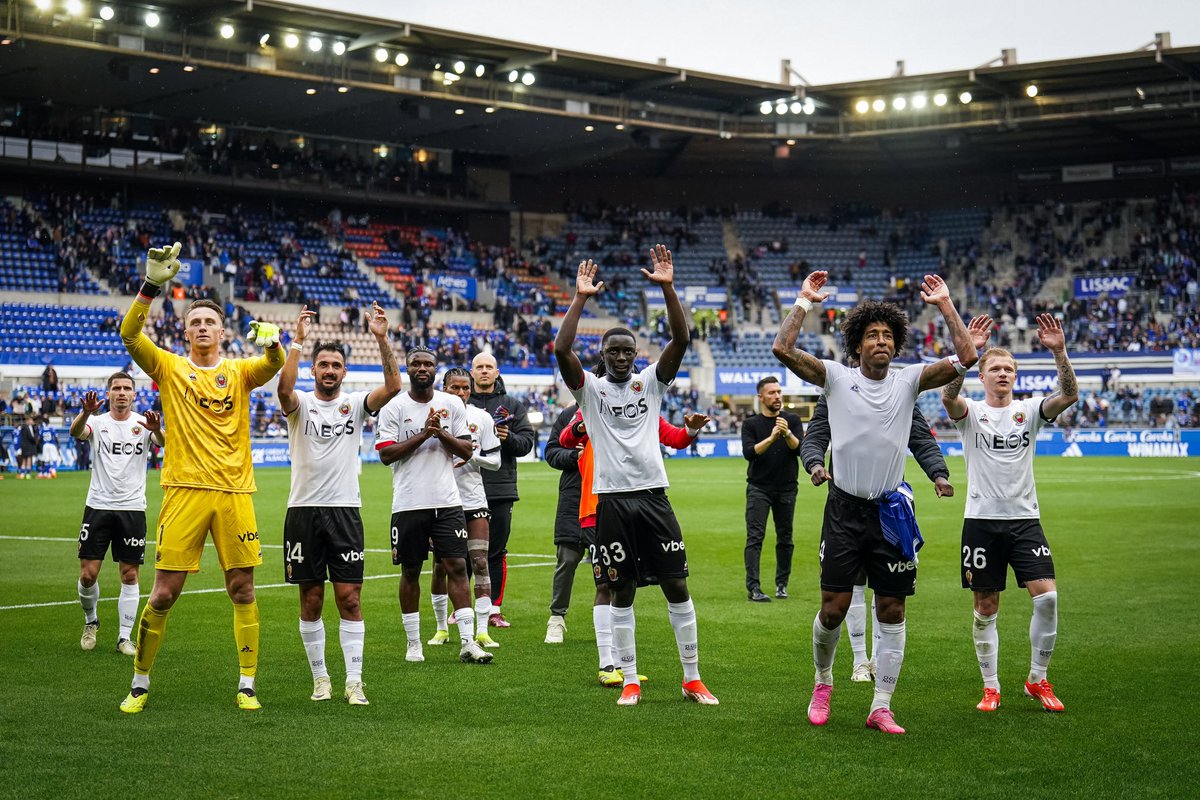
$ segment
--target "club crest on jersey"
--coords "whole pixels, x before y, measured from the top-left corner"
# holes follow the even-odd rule
[[[616,568],[610,566],[607,571],[607,574],[610,581],[616,581],[618,578],[618,572]]]
[[[288,580],[292,579],[293,572],[293,568],[291,563],[287,563],[285,568],[286,570],[286,576]]]
[[[473,434],[478,432],[478,425],[474,423],[470,423],[468,426],[469,432]]]
[[[596,564],[594,567],[594,578],[599,580],[602,576],[602,569],[600,565]]]
[[[348,402],[344,402],[339,408],[339,412],[344,416],[348,416],[350,412],[350,405]]]
[[[1012,416],[1013,421],[1017,424],[1024,424],[1026,417],[1024,411],[1015,411]]]
[[[437,410],[437,414],[443,419],[448,419],[450,415],[449,409],[443,408]]]
[[[972,571],[968,570],[965,573],[965,578],[970,586],[973,582],[973,575]]]
[[[131,433],[136,436],[140,434],[142,430],[141,425],[134,425],[131,430]]]
[[[631,385],[632,391],[636,393],[641,393],[643,389],[643,385],[641,381],[634,380]]]
[[[223,374],[218,374],[215,379],[216,384],[218,388],[225,388],[228,382],[226,376]]]

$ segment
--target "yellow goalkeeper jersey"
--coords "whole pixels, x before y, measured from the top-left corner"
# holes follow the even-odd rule
[[[223,359],[210,368],[198,367],[187,358],[159,348],[141,331],[149,307],[140,296],[123,319],[121,332],[124,343],[134,362],[157,382],[162,404],[165,442],[161,483],[162,487],[177,487],[251,493],[255,491],[250,440],[250,391],[264,384],[281,369],[285,360],[284,348],[278,346],[268,349],[264,355],[253,359]]]

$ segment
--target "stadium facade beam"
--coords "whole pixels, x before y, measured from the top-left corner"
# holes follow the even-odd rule
[[[510,58],[493,69],[493,73],[500,75],[515,69],[528,68],[547,63],[553,63],[558,61],[558,49],[552,49],[547,52],[541,53],[531,53],[527,56],[519,56]]]
[[[380,44],[396,39],[408,39],[411,35],[411,26],[405,23],[402,27],[382,29],[362,34],[346,46],[348,51],[354,51]]]
[[[608,93],[612,95],[620,94],[629,95],[639,94],[668,86],[680,84],[687,81],[687,70],[680,70],[680,72],[635,82]]]
[[[1200,82],[1200,69],[1171,55],[1159,51],[1156,55],[1156,61],[1176,73],[1195,81]]]

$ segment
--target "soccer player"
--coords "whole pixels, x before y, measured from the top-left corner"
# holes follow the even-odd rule
[[[34,416],[26,414],[24,424],[20,428],[18,456],[18,479],[33,479],[33,467],[35,459],[40,450],[40,434]]]
[[[659,448],[658,425],[663,396],[676,375],[690,341],[685,312],[674,287],[672,255],[664,245],[657,245],[651,252],[652,271],[641,272],[663,290],[671,336],[659,360],[636,372],[637,339],[624,327],[606,330],[600,345],[607,373],[603,379],[585,371],[573,349],[578,323],[587,300],[601,291],[604,282],[595,282],[597,265],[589,260],[579,263],[576,291],[555,340],[555,356],[564,381],[579,405],[596,455],[593,489],[597,496],[596,555],[612,589],[612,630],[624,684],[618,705],[637,705],[641,695],[636,659],[634,603],[637,586],[657,582],[664,592],[683,670],[682,693],[686,699],[715,706],[719,702],[699,678],[696,613],[687,586],[688,567],[682,534],[665,490],[669,484]]]
[[[259,653],[259,613],[254,594],[254,567],[262,563],[261,546],[252,499],[255,489],[250,442],[250,391],[272,379],[286,361],[276,325],[251,321],[250,338],[266,352],[254,359],[224,359],[221,355],[225,313],[219,304],[205,299],[190,302],[183,319],[190,353],[187,358],[159,348],[141,331],[155,295],[179,272],[179,242],[172,247],[149,250],[145,281],[121,324],[121,337],[133,361],[158,384],[165,423],[166,455],[161,478],[164,492],[157,533],[154,585],[140,618],[131,691],[120,706],[125,713],[140,713],[147,703],[151,669],[165,634],[167,616],[183,589],[188,572],[198,572],[205,541],[210,532],[234,612],[234,633],[240,672],[235,704],[244,711],[261,709],[254,685]]]
[[[407,643],[406,661],[424,661],[420,631],[419,609],[421,564],[427,559],[431,541],[434,557],[446,569],[449,599],[455,606],[461,646],[459,657],[463,662],[488,663],[494,656],[474,640],[474,621],[466,572],[468,529],[454,472],[455,463],[470,460],[474,452],[465,406],[457,396],[433,389],[438,365],[432,350],[415,346],[406,353],[410,388],[387,404],[379,415],[376,448],[383,463],[393,468],[393,491],[391,538],[393,564],[401,566],[399,596]]]
[[[482,409],[467,403],[471,394],[471,373],[464,368],[456,367],[446,371],[443,377],[443,389],[464,402],[473,454],[468,461],[455,461],[454,474],[462,502],[467,528],[467,549],[474,581],[476,641],[487,649],[501,646],[488,634],[489,614],[491,607],[491,585],[489,571],[489,522],[491,518],[481,470],[497,471],[501,466],[500,443],[492,416]],[[431,585],[431,596],[437,630],[427,644],[438,646],[448,642],[446,572],[440,563],[435,564]]]
[[[961,377],[943,389],[943,406],[961,433],[969,487],[962,531],[962,587],[973,591],[974,605],[973,640],[984,683],[984,695],[977,707],[981,712],[995,711],[1000,705],[997,619],[1000,593],[1006,588],[1007,567],[1011,565],[1019,587],[1028,588],[1034,610],[1030,621],[1031,664],[1024,693],[1040,701],[1047,712],[1065,710],[1046,677],[1057,634],[1057,596],[1054,566],[1049,546],[1041,526],[1033,466],[1038,431],[1079,400],[1076,377],[1065,348],[1065,338],[1060,322],[1049,313],[1036,317],[1038,341],[1055,356],[1060,391],[1046,398],[1012,399],[1018,364],[1009,351],[994,347],[985,351],[978,363],[985,394],[983,403],[959,397],[963,381]],[[972,319],[971,328],[977,348],[985,347],[991,331],[991,319],[985,316]]]
[[[359,453],[365,419],[375,415],[401,390],[401,378],[388,337],[388,321],[383,309],[375,303],[368,327],[377,340],[385,383],[369,392],[342,393],[341,387],[346,374],[346,347],[337,341],[317,342],[311,348],[313,392],[295,390],[301,356],[312,327],[314,312],[302,307],[290,351],[280,375],[277,391],[281,408],[286,415],[291,462],[291,485],[284,531],[284,568],[286,582],[299,585],[300,605],[299,629],[314,681],[311,701],[324,701],[332,698],[332,688],[325,661],[325,631],[322,615],[326,577],[331,581],[340,618],[339,636],[347,673],[343,697],[350,705],[367,705],[362,679],[365,627],[359,603],[365,563],[365,549],[358,478]]]
[[[146,533],[146,494],[147,464],[151,439],[161,445],[163,441],[160,416],[152,410],[140,415],[131,411],[136,394],[134,379],[125,372],[115,372],[106,381],[107,413],[99,414],[101,403],[96,392],[87,391],[81,409],[70,426],[70,435],[80,441],[95,440],[94,461],[79,537],[78,552],[80,571],[77,588],[85,619],[80,645],[83,650],[94,650],[99,624],[96,608],[100,595],[98,575],[110,546],[113,560],[119,563],[121,586],[118,602],[119,631],[116,646],[117,652],[131,657],[136,652],[131,637],[139,602],[139,567],[144,561]]]
[[[805,279],[794,308],[785,320],[772,348],[776,357],[798,376],[826,390],[836,481],[831,483],[825,507],[819,555],[822,603],[813,625],[815,685],[807,716],[814,726],[828,723],[833,685],[832,668],[842,623],[850,604],[856,576],[864,567],[875,595],[880,632],[876,685],[866,726],[899,735],[905,732],[895,721],[890,706],[903,661],[905,640],[905,598],[915,592],[919,538],[911,503],[911,490],[902,480],[914,404],[920,391],[944,386],[975,363],[977,356],[970,335],[953,305],[946,283],[937,275],[925,275],[921,298],[941,312],[953,340],[957,355],[928,365],[917,364],[892,372],[891,361],[902,348],[908,333],[908,318],[899,308],[887,302],[863,301],[846,315],[842,331],[847,354],[860,365],[856,370],[794,348],[805,314],[829,295],[821,290],[827,279],[826,271],[814,271]]]
[[[919,409],[914,406],[908,448],[932,483],[937,497],[952,497],[955,488],[949,481],[949,472],[944,458],[927,421]],[[845,623],[853,654],[853,662],[851,678],[852,682],[871,682],[877,667],[873,653],[868,655],[866,641],[866,621],[867,613],[865,597],[867,579],[865,570],[860,570],[854,585]],[[814,486],[819,486],[832,478],[833,465],[825,466],[825,455],[830,439],[828,401],[821,395],[807,427],[801,448],[801,458]],[[872,596],[871,609],[873,641],[873,650],[878,647],[879,623],[876,617],[875,600]]]
[[[56,467],[61,461],[58,445],[57,431],[49,423],[49,417],[46,416],[40,430],[40,450],[37,458],[39,478],[50,479],[56,478]]]

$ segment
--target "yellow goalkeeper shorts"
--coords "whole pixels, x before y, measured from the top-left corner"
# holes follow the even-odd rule
[[[158,522],[155,569],[194,572],[199,571],[202,552],[207,536],[210,531],[222,570],[262,565],[261,546],[251,494],[166,486]]]

